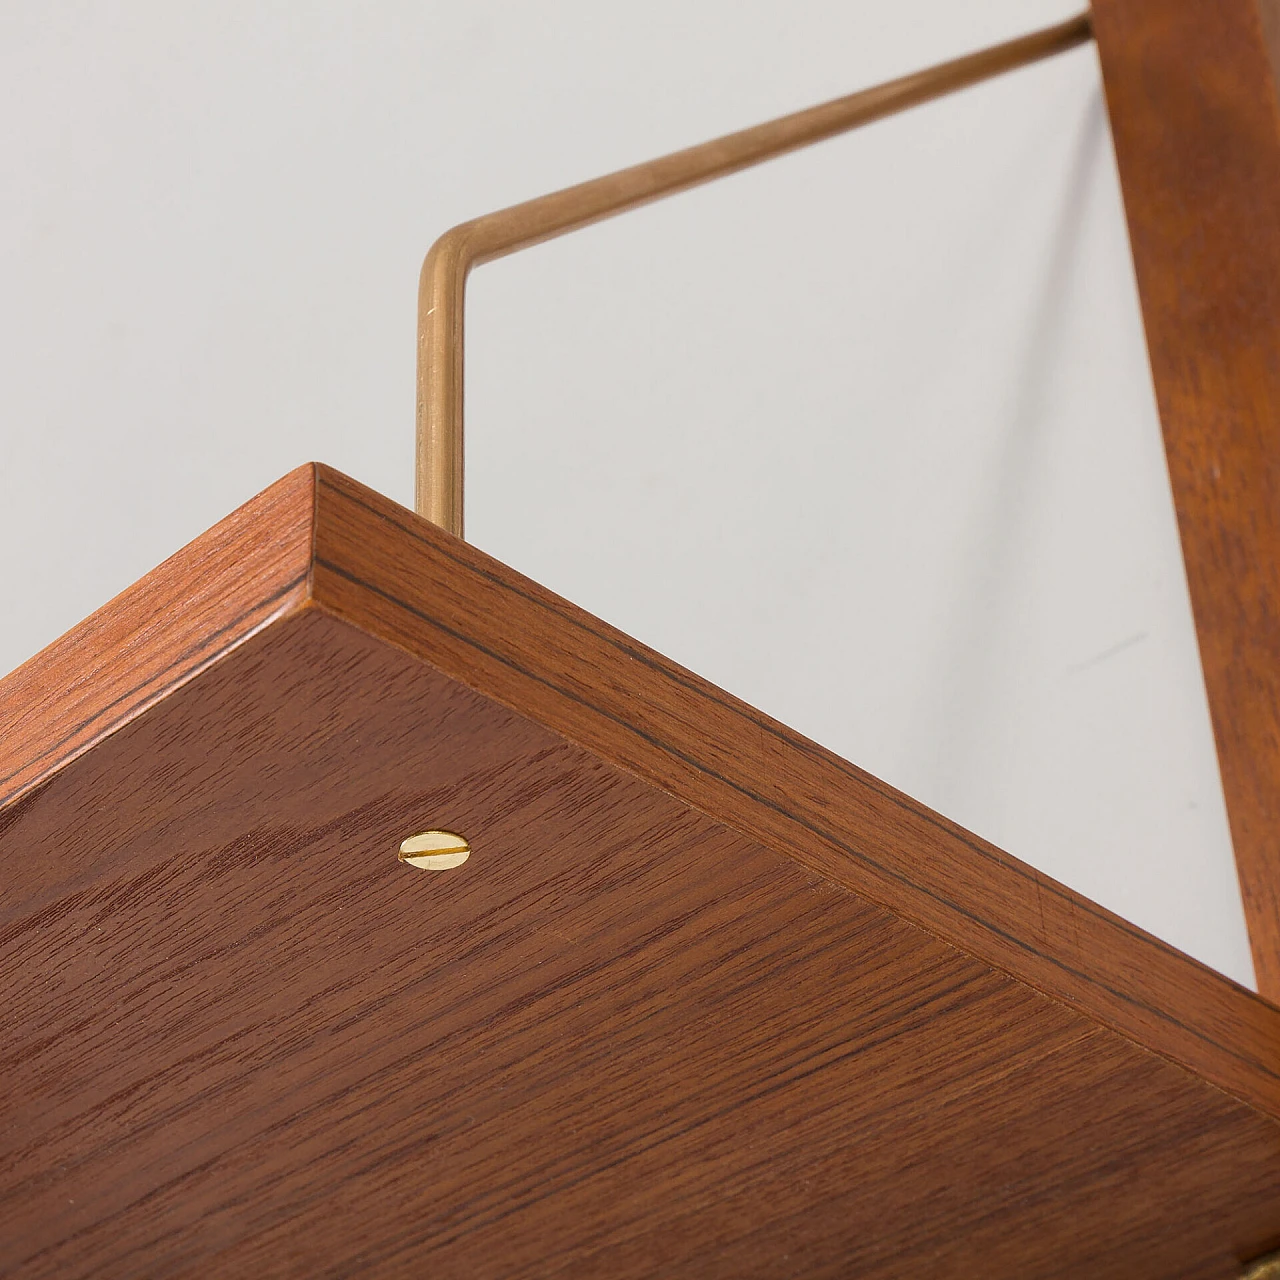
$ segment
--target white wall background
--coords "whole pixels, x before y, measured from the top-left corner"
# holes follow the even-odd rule
[[[474,277],[469,322],[469,537],[491,552],[1041,868],[1246,984],[1252,977],[1094,53],[1087,48],[766,167],[484,269]],[[698,0],[412,3],[0,0],[0,671],[14,666],[286,469],[318,457],[407,504],[410,500],[416,271],[430,239],[458,220],[1069,17],[1073,0]]]

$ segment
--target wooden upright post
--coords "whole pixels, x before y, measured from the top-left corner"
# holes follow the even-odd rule
[[[1151,363],[1259,989],[1280,1001],[1280,109],[1259,0],[1093,0],[1093,16],[1130,233]]]

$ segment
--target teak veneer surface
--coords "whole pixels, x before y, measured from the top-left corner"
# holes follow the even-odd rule
[[[1280,4],[1255,0],[1093,0],[1092,10],[1149,351],[1259,989],[1280,1000],[1280,110],[1266,33],[1280,41]]]
[[[488,1276],[1233,1277],[1241,1261],[1280,1243],[1280,1012],[423,521],[333,472],[310,468],[286,478],[0,685],[0,968],[6,993],[0,1121],[0,1272],[7,1276]],[[474,856],[456,872],[424,874],[397,863],[398,841],[431,825],[470,836]]]

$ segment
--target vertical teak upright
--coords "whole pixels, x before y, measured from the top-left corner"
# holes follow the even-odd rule
[[[1263,21],[1280,11],[1274,0],[1219,0],[1093,0],[1094,20],[1153,373],[1258,983],[1263,993],[1280,1000],[1280,104]]]

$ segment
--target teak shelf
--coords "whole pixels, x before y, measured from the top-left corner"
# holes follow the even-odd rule
[[[1280,1],[1096,0],[1090,18],[849,100],[840,110],[867,111],[1096,34],[1261,996],[1232,983],[477,551],[452,534],[323,466],[301,467],[232,515],[0,683],[0,966],[6,1000],[0,1047],[0,1273],[7,1277],[224,1276],[980,1277],[984,1280],[1211,1280],[1280,1274],[1280,1007],[1280,705],[1280,111],[1266,37],[1280,34]],[[590,184],[465,226],[427,266],[427,410],[428,508],[461,529],[461,382],[461,313],[436,314],[492,245],[474,229],[531,235],[604,186]],[[400,841],[431,828],[463,834],[471,860],[438,875],[401,864]],[[645,198],[645,166],[616,176]]]
[[[976,838],[398,506],[324,468],[303,468],[248,504],[0,685],[2,809],[6,996],[3,1228],[5,1275],[719,1275],[1228,1276],[1280,1228],[1280,1010]],[[400,866],[397,843],[426,825],[465,832],[475,849],[464,868],[437,875]]]

